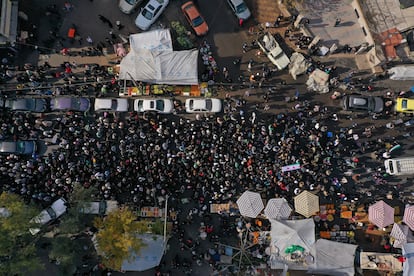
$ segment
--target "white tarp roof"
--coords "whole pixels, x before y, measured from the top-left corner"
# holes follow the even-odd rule
[[[414,243],[407,243],[402,246],[402,253],[406,260],[403,264],[403,276],[409,276],[414,275]]]
[[[396,66],[398,67],[394,67],[388,70],[388,72],[390,75],[390,79],[395,80],[414,80],[414,66]]]
[[[143,234],[138,236],[143,242],[146,246],[142,247],[138,255],[133,253],[132,262],[124,261],[121,267],[122,271],[144,271],[155,267],[159,265],[163,256],[166,243],[164,241],[163,236],[159,235],[149,234]]]
[[[308,273],[338,276],[351,276],[355,275],[354,260],[355,262],[355,253],[357,245],[348,244],[322,239],[318,239],[313,247],[316,253],[314,266],[308,270]]]
[[[329,91],[329,84],[328,82],[329,78],[329,74],[319,69],[315,69],[309,76],[309,77],[306,83],[308,90],[321,93],[328,93]]]
[[[296,52],[294,52],[290,58],[289,71],[289,72],[294,80],[296,80],[297,76],[302,74],[305,73],[311,64],[306,59],[303,54]]]
[[[271,223],[271,242],[272,252],[275,252],[271,258],[270,264],[272,269],[283,269],[286,263],[289,267],[289,269],[298,270],[306,270],[313,264],[291,259],[291,254],[285,253],[285,251],[289,246],[295,245],[304,248],[304,253],[311,256],[311,258],[315,256],[313,245],[315,242],[315,225],[313,219],[296,220],[286,220],[280,221],[269,219]]]
[[[129,36],[131,51],[137,52],[142,49],[146,49],[152,51],[167,51],[171,52],[173,51],[171,35],[169,29],[157,29],[159,30],[150,31],[137,34],[133,34]]]
[[[164,84],[189,85],[194,85],[198,84],[198,50],[173,51],[172,46],[172,41],[169,29],[163,29],[131,35],[130,38],[131,51],[121,60],[119,78],[122,79],[139,81],[151,83]]]

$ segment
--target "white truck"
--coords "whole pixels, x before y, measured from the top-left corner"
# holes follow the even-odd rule
[[[384,164],[386,172],[391,175],[405,175],[414,174],[414,157],[408,157],[404,158],[400,158],[388,159],[384,161]]]
[[[81,213],[86,214],[102,215],[106,215],[110,212],[117,209],[118,207],[118,203],[117,201],[109,200],[102,200],[104,201],[88,202],[84,203],[80,210]]]
[[[275,37],[269,32],[263,35],[264,36],[259,37],[257,41],[259,46],[269,59],[278,69],[278,70],[282,70],[288,66],[290,62],[289,58],[280,46]]]
[[[36,223],[40,225],[44,225],[55,219],[59,218],[60,216],[66,212],[67,208],[66,204],[66,200],[62,198],[56,200],[51,206],[44,210],[40,212],[40,214],[35,217],[31,220],[31,222]],[[32,235],[33,235],[37,234],[40,230],[39,228],[30,228],[29,230]]]

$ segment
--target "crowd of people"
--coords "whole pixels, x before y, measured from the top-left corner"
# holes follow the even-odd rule
[[[194,203],[195,208],[180,214],[175,225],[177,233],[183,233],[196,213],[205,224],[210,224],[209,203],[235,202],[245,190],[259,191],[264,199],[283,197],[292,203],[294,197],[304,190],[314,190],[325,202],[362,201],[370,203],[389,190],[381,172],[368,176],[378,163],[366,157],[367,153],[375,153],[380,160],[384,151],[396,141],[383,138],[375,138],[358,131],[357,124],[349,128],[338,128],[332,114],[325,108],[302,103],[290,113],[262,114],[257,110],[247,108],[245,96],[238,98],[228,96],[225,100],[224,113],[216,116],[197,116],[195,120],[189,120],[176,116],[131,113],[124,118],[110,113],[97,113],[89,117],[72,112],[60,115],[53,119],[36,117],[29,113],[1,112],[0,138],[18,140],[32,139],[38,140],[41,147],[55,147],[45,155],[24,156],[11,154],[0,156],[1,187],[5,191],[21,194],[27,201],[33,201],[46,207],[59,197],[68,197],[75,184],[97,188],[101,199],[113,199],[136,208],[147,206],[162,206],[168,195],[171,208],[181,211],[184,198]],[[209,233],[210,237],[218,233],[236,231],[236,227],[230,223],[223,222]],[[282,173],[282,166],[300,163],[300,169]],[[357,177],[350,177],[357,168],[363,170]],[[361,175],[368,177],[368,181],[360,183]]]

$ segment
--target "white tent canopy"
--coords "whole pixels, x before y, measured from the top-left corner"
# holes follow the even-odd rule
[[[340,276],[351,276],[355,275],[354,260],[355,262],[355,252],[358,245],[347,244],[323,239],[319,239],[313,246],[313,249],[316,253],[314,266],[309,269],[307,273]]]
[[[270,219],[271,225],[271,240],[272,254],[270,264],[272,269],[283,269],[286,263],[289,267],[289,269],[298,270],[307,270],[312,263],[313,262],[299,262],[296,258],[296,260],[291,259],[291,254],[285,252],[287,248],[294,245],[304,248],[304,254],[308,255],[312,259],[315,255],[313,245],[315,242],[315,225],[313,219],[293,220],[285,220],[281,221]]]
[[[406,259],[406,260],[403,264],[403,276],[409,276],[414,275],[414,243],[407,243],[402,246],[402,251],[403,255]]]
[[[119,78],[125,80],[132,80],[150,83],[178,85],[194,85],[198,84],[198,50],[173,51],[172,46],[172,42],[170,32],[168,29],[154,31],[131,35],[130,38],[131,51],[121,60]]]

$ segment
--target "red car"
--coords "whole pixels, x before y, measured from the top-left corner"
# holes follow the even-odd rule
[[[208,30],[208,26],[204,19],[199,12],[197,8],[192,1],[187,2],[181,6],[181,10],[182,10],[186,18],[193,29],[198,36],[203,36],[207,34]]]

